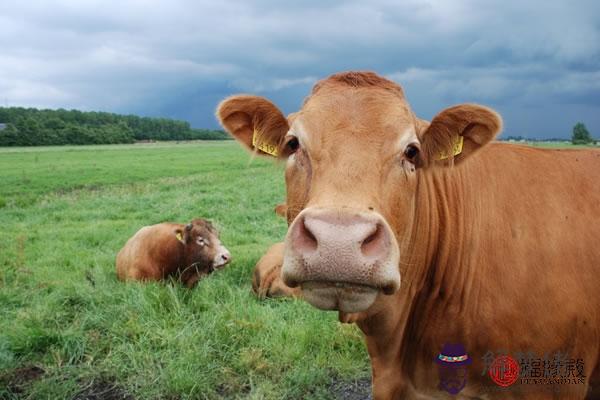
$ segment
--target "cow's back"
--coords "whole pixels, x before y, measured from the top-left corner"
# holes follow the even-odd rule
[[[137,231],[127,242],[117,255],[116,260],[116,265],[117,275],[121,280],[134,279],[162,279],[170,270],[169,259],[173,260],[173,245],[175,244],[174,231],[179,225],[170,223],[163,223],[150,226],[146,226]],[[176,257],[174,261],[178,261]]]

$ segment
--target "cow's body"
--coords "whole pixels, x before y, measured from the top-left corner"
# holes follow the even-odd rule
[[[517,385],[505,392],[497,392],[498,388],[483,371],[485,367],[483,360],[487,352],[506,351],[510,354],[532,352],[540,357],[560,351],[585,361],[586,382],[597,386],[600,352],[600,247],[597,243],[600,231],[600,212],[600,185],[592,171],[600,171],[600,151],[543,150],[493,142],[461,167],[426,175],[419,183],[420,197],[432,199],[417,215],[419,228],[415,235],[431,245],[413,256],[408,248],[400,268],[404,286],[398,295],[387,297],[381,311],[357,323],[366,335],[368,348],[373,364],[375,398],[413,398],[417,393],[433,396],[439,392],[433,384],[438,381],[437,370],[432,367],[432,349],[439,349],[442,343],[462,343],[473,360],[467,386],[459,394],[467,397],[532,398],[552,398],[552,389],[558,390],[557,398],[584,398],[588,385],[545,385],[521,388]]]
[[[117,255],[116,260],[116,269],[118,278],[122,280],[159,280],[172,276],[178,277],[188,288],[194,286],[200,279],[226,264],[230,261],[230,255],[226,248],[221,245],[216,231],[209,222],[198,218],[187,225],[175,223],[162,223],[141,228],[127,242]]]
[[[240,96],[223,102],[218,114],[226,129],[249,148],[263,140],[279,143],[279,156],[287,158],[286,175],[289,231],[286,238],[282,272],[283,281],[291,287],[300,286],[305,299],[319,308],[339,310],[341,320],[352,314],[365,335],[372,363],[374,399],[454,398],[441,388],[436,359],[445,343],[463,344],[470,361],[467,383],[455,398],[532,399],[582,399],[600,383],[600,152],[595,150],[547,150],[490,142],[502,125],[496,113],[478,105],[459,105],[443,111],[429,123],[415,117],[398,86],[371,73],[337,74],[317,85],[299,113],[286,122],[276,108],[264,99]],[[561,353],[582,361],[584,380],[576,384],[517,382],[504,391],[484,371],[484,358],[501,353],[531,353],[539,358]]]

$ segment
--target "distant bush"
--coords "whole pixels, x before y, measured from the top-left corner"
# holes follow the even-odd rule
[[[583,123],[579,122],[573,127],[572,140],[572,144],[589,144],[594,143],[594,139],[591,136],[589,132]]]
[[[42,110],[16,107],[6,108],[0,107],[0,123],[5,124],[4,128],[0,130],[0,146],[18,146],[103,144],[132,143],[136,141],[153,140],[167,141],[172,140],[219,140],[230,139],[224,131],[191,128],[188,122],[162,118],[151,118],[132,115],[122,115],[100,112],[84,112],[76,110]]]

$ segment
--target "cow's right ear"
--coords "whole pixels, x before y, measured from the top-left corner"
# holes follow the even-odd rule
[[[217,108],[216,115],[222,126],[239,142],[248,149],[262,155],[278,156],[280,146],[289,129],[288,122],[280,110],[268,100],[262,97],[247,95],[237,95],[228,98],[221,102]]]
[[[185,238],[183,230],[178,228],[179,229],[175,229],[174,233],[177,240],[181,243],[185,245]]]

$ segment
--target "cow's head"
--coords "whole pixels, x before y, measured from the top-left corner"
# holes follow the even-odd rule
[[[183,255],[185,267],[193,265],[204,272],[209,273],[215,270],[223,267],[231,261],[231,255],[225,246],[221,243],[218,232],[211,222],[204,219],[199,218],[193,220],[189,223],[181,228],[175,229],[174,234],[183,247]]]
[[[349,72],[334,75],[318,83],[299,111],[286,119],[276,106],[264,98],[246,95],[232,96],[218,106],[217,115],[225,129],[247,148],[264,155],[271,154],[286,160],[287,212],[289,227],[285,243],[285,253],[282,274],[285,283],[292,287],[301,286],[305,297],[311,304],[322,309],[335,309],[345,312],[359,312],[370,308],[380,294],[394,294],[400,287],[401,244],[409,241],[414,228],[419,177],[433,167],[442,167],[460,163],[496,136],[502,122],[495,112],[479,105],[467,104],[451,107],[438,114],[430,123],[418,119],[410,109],[400,86],[373,73]]]

